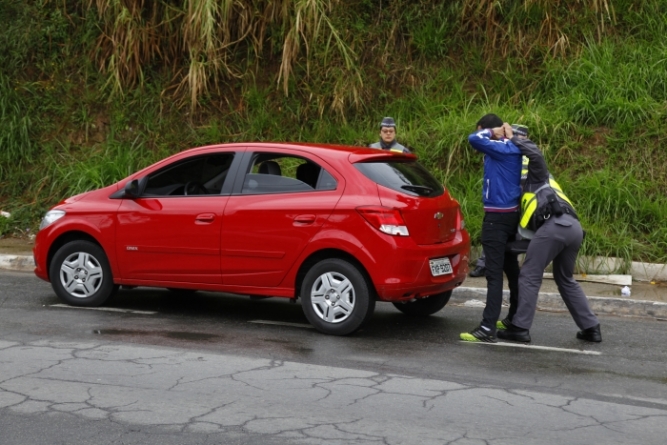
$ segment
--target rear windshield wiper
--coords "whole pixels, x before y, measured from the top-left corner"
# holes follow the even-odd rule
[[[404,185],[400,187],[402,188],[402,189],[414,192],[422,196],[427,196],[433,193],[434,189],[430,187],[426,186],[416,185]]]

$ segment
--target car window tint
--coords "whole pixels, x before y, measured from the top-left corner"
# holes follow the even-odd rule
[[[362,174],[376,183],[394,190],[413,196],[418,196],[433,197],[442,195],[444,192],[444,187],[423,166],[416,162],[370,162],[366,163],[358,163],[354,165]]]
[[[243,194],[283,193],[312,191],[317,190],[334,190],[337,184],[333,176],[316,163],[301,157],[271,153],[256,153],[245,177],[242,190]]]
[[[337,183],[334,177],[327,171],[323,169],[319,177],[317,184],[317,190],[333,190],[337,188]]]
[[[163,168],[149,176],[144,195],[149,196],[190,196],[214,194],[219,194],[229,171],[230,166],[234,157],[234,153],[224,153],[193,157],[175,163]]]

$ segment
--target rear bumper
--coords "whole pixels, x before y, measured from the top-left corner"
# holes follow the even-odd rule
[[[412,300],[413,299],[437,294],[451,290],[463,283],[469,271],[470,241],[467,232],[463,231],[452,241],[441,245],[423,246],[415,246],[410,249],[403,249],[400,254],[395,256],[394,271],[404,270],[408,273],[394,273],[392,277],[385,277],[385,279],[375,283],[378,300],[395,302]],[[452,273],[435,277],[431,275],[430,259],[448,257],[452,266]]]
[[[441,276],[439,282],[432,282],[435,280],[422,277],[415,282],[408,285],[386,285],[377,289],[378,296],[378,300],[394,302],[407,301],[414,299],[442,293],[453,289],[461,285],[464,281],[468,272],[467,262],[465,267],[461,267],[457,273],[447,275],[444,281]],[[426,266],[426,272],[430,277],[430,267]]]

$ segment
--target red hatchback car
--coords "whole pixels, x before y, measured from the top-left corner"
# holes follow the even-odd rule
[[[172,289],[217,291],[256,296],[275,296],[301,300],[304,313],[313,326],[326,334],[347,335],[359,329],[372,315],[376,301],[391,301],[400,311],[412,315],[431,315],[446,306],[453,288],[461,284],[467,275],[470,244],[459,204],[429,172],[418,163],[415,155],[374,149],[313,144],[239,143],[202,147],[181,152],[144,169],[111,186],[72,197],[53,207],[44,217],[34,247],[37,276],[51,282],[56,295],[69,305],[96,306],[104,304],[121,285],[161,287]]]

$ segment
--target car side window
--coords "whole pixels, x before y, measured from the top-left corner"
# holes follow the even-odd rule
[[[334,190],[337,184],[333,176],[319,165],[302,157],[272,153],[256,153],[245,177],[241,194],[258,194],[304,192],[319,190]]]
[[[143,196],[184,196],[215,195],[220,194],[223,185],[234,157],[234,153],[224,153],[199,156],[188,158],[169,165],[150,175]]]

